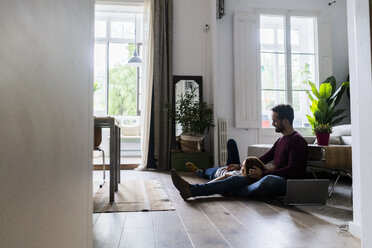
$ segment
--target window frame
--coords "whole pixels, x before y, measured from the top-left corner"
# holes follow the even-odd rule
[[[284,26],[285,30],[284,41],[285,69],[286,69],[285,76],[285,99],[287,104],[293,105],[292,70],[292,54],[300,54],[308,55],[311,53],[292,53],[291,44],[291,26],[290,17],[309,17],[314,18],[314,54],[310,54],[314,56],[315,68],[315,75],[313,75],[315,83],[318,84],[320,78],[321,70],[319,60],[320,60],[319,39],[319,33],[320,17],[321,15],[319,11],[310,11],[288,10],[277,10],[257,9],[256,12],[258,16],[259,28],[259,34],[261,27],[260,19],[261,15],[284,16]],[[275,127],[262,127],[262,113],[261,118],[260,133],[264,136],[268,136],[272,135],[272,130]],[[296,129],[302,133],[307,135],[311,135],[311,127],[296,127]],[[262,111],[262,81],[260,75],[260,82],[259,80],[260,90],[259,94],[260,96],[260,111]],[[261,41],[259,41],[259,53],[261,57]],[[260,67],[261,65],[261,58],[260,60]]]
[[[116,13],[108,13],[97,11],[94,21],[98,21],[102,20],[106,21],[106,37],[94,37],[94,44],[105,44],[106,48],[106,62],[105,73],[106,71],[105,80],[105,91],[104,89],[105,96],[104,109],[104,113],[100,112],[94,112],[98,115],[107,115],[109,111],[109,94],[110,94],[109,90],[110,86],[109,77],[109,65],[110,67],[109,61],[110,57],[109,53],[110,49],[110,44],[136,44],[136,48],[138,56],[140,56],[140,46],[143,46],[142,42],[139,42],[139,32],[137,27],[136,37],[132,39],[124,38],[111,38],[111,21],[127,21],[133,19],[126,17],[121,17]],[[136,68],[137,73],[136,78],[137,93],[136,94],[137,97],[136,102],[136,110],[137,108],[136,115],[137,117],[141,115],[140,106],[140,83],[141,75],[139,75],[141,69]],[[141,12],[133,12],[130,11],[126,12],[121,12],[127,14],[144,14]],[[139,17],[137,16],[137,22],[138,24]]]

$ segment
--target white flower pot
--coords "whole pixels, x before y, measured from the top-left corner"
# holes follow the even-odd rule
[[[204,135],[197,135],[181,134],[180,137],[180,143],[182,152],[201,152],[203,148],[203,145]]]

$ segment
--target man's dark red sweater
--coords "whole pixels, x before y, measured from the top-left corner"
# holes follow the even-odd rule
[[[269,175],[275,175],[283,177],[287,179],[300,179],[305,177],[307,160],[308,145],[306,141],[302,136],[296,131],[286,136],[284,136],[278,139],[270,150],[266,154],[259,158],[264,164],[273,161],[275,168],[271,171],[262,171],[262,177]]]

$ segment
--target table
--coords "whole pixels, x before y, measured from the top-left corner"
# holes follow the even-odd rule
[[[319,169],[328,171],[334,174],[337,174],[337,178],[333,184],[329,193],[329,197],[330,197],[341,175],[346,175],[352,178],[352,150],[351,146],[347,145],[334,145],[324,146],[309,144],[308,147],[308,159],[307,164],[312,170],[314,177],[316,177],[314,169]]]
[[[120,123],[113,117],[94,117],[94,127],[109,128],[110,130],[110,188],[109,201],[114,203],[114,195],[118,188],[118,183],[120,183],[120,132]]]

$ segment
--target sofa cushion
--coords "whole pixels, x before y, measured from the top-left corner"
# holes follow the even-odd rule
[[[341,139],[342,145],[352,145],[352,136],[342,136],[340,137]]]
[[[303,136],[305,140],[306,140],[308,144],[312,144],[316,141],[316,137],[314,136]]]
[[[333,130],[332,133],[333,136],[351,136],[351,124],[347,124],[349,125],[343,125],[335,126],[331,129]]]

